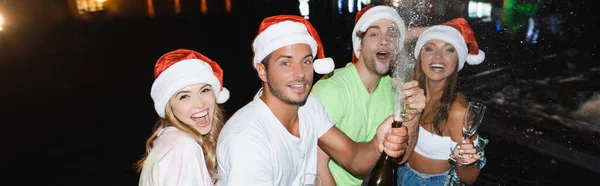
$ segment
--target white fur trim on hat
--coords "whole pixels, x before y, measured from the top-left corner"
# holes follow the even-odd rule
[[[356,34],[358,31],[365,32],[369,27],[372,23],[382,18],[388,19],[394,22],[397,26],[401,36],[399,42],[398,46],[402,49],[403,47],[406,35],[406,27],[404,21],[393,7],[385,6],[385,5],[376,6],[371,8],[364,13],[359,19],[353,29],[352,34],[353,51],[356,56],[356,58],[360,58],[360,53],[359,49],[361,45],[361,39]]]
[[[255,66],[263,60],[263,59],[274,51],[282,47],[289,45],[303,43],[308,44],[311,48],[312,53],[314,58],[317,53],[317,44],[313,37],[309,33],[305,25],[301,23],[292,21],[283,21],[278,23],[277,23],[270,26],[260,33],[258,35],[253,42],[254,58],[253,62],[253,66]]]
[[[221,91],[218,95],[217,99],[217,103],[221,104],[222,103],[226,102],[229,98],[230,97],[230,93],[229,90],[224,87],[223,88]]]
[[[485,53],[481,50],[478,50],[478,54],[476,55],[469,54],[467,57],[466,62],[471,65],[477,65],[484,61],[485,57]]]
[[[332,58],[320,58],[322,59],[318,59],[314,60],[313,67],[315,72],[321,74],[325,74],[329,73],[334,70],[335,66],[335,64]]]
[[[221,94],[220,88],[221,88],[220,82],[214,74],[209,64],[199,59],[187,59],[175,63],[166,69],[157,77],[152,85],[151,92],[151,96],[154,102],[155,110],[160,117],[165,118],[165,109],[168,102],[173,95],[178,91],[188,86],[201,83],[210,84],[217,98],[217,103],[223,103],[229,98],[229,92]],[[223,90],[227,90],[224,87]]]
[[[442,40],[454,46],[458,55],[458,71],[460,71],[464,65],[468,52],[467,45],[462,35],[459,31],[454,28],[450,26],[441,25],[437,25],[429,28],[422,33],[419,37],[415,45],[414,53],[414,57],[417,59],[423,46],[426,42],[433,39],[437,39]],[[483,54],[482,52],[479,54]]]

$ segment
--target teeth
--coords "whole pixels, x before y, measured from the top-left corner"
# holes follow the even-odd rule
[[[192,115],[191,117],[196,117],[197,118],[204,117],[208,114],[208,110]]]
[[[304,87],[304,85],[290,85],[293,87],[299,88]]]
[[[440,64],[433,64],[430,66],[434,67],[439,68],[444,68],[444,66]]]

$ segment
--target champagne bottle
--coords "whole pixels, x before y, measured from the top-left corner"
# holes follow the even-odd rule
[[[369,173],[364,179],[361,186],[397,186],[397,163],[394,158],[389,156],[383,151],[380,156],[379,159]],[[402,122],[394,120],[392,124],[392,128],[398,128],[402,126]],[[397,159],[401,160],[402,156]]]

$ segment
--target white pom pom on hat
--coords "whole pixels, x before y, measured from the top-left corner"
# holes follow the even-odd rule
[[[210,84],[214,92],[217,99],[216,102],[220,104],[226,102],[230,96],[229,90],[222,86],[223,80],[223,71],[218,64],[201,54],[192,50],[184,49],[177,49],[179,50],[172,51],[161,56],[155,65],[154,73],[155,79],[152,85],[151,92],[151,96],[154,102],[155,110],[160,117],[165,118],[165,109],[168,102],[173,95],[183,88],[192,85],[202,83]]]
[[[453,45],[456,49],[459,57],[458,64],[458,70],[460,71],[466,62],[471,65],[477,65],[483,62],[485,58],[485,53],[481,50],[480,50],[472,29],[464,18],[457,18],[439,25],[433,26],[424,31],[419,37],[415,45],[414,56],[418,57],[423,46],[428,41],[434,39],[440,39]]]
[[[263,59],[274,51],[284,46],[302,43],[307,44],[311,47],[313,57],[316,57],[313,63],[314,72],[321,74],[326,74],[332,71],[336,67],[332,58],[325,58],[323,46],[318,34],[310,22],[303,17],[294,15],[278,15],[266,18],[260,23],[258,34],[253,42],[254,57],[253,62],[253,66],[255,66],[263,60]]]

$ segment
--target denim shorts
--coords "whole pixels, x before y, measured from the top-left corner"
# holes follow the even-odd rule
[[[449,171],[437,174],[429,174],[421,173],[411,167],[408,162],[405,165],[398,167],[397,173],[398,175],[398,182],[397,180],[398,185],[407,186],[442,186],[445,184]]]

